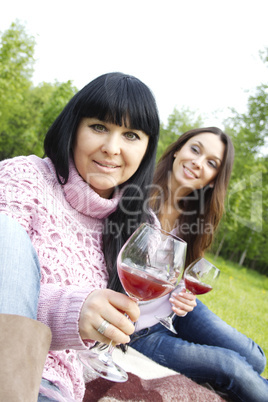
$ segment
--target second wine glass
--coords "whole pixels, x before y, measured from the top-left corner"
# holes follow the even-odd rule
[[[183,276],[184,284],[179,284],[178,289],[180,292],[183,288],[192,293],[196,295],[199,295],[207,293],[212,290],[220,274],[220,270],[211,263],[204,258],[200,258],[196,260],[186,268]],[[160,318],[156,317],[162,325],[177,335],[177,332],[173,325],[173,320],[176,315],[177,314],[173,312],[166,317]]]

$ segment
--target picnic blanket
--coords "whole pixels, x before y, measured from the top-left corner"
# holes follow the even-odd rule
[[[123,354],[121,350],[116,349],[113,355],[114,361],[127,371],[129,377],[127,382],[121,383],[116,383],[97,377],[90,372],[86,372],[87,382],[84,402],[147,402],[220,402],[225,401],[218,394],[202,386],[197,384],[185,376],[161,366],[149,359],[129,346],[127,353]]]

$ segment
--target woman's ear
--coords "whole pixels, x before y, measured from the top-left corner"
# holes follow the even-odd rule
[[[210,184],[209,182],[209,187],[212,188],[214,188],[214,182],[213,180]]]
[[[173,156],[174,156],[175,159],[177,156],[177,152],[175,152]]]

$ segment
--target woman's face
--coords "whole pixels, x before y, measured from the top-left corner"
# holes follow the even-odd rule
[[[149,137],[142,131],[101,121],[96,118],[83,118],[78,127],[74,149],[74,161],[77,169],[82,178],[103,198],[109,198],[115,187],[127,181],[137,170],[145,154],[149,140]]]
[[[203,188],[208,185],[213,187],[215,179],[219,171],[223,159],[225,147],[219,136],[209,132],[199,134],[189,139],[179,151],[175,152],[173,167],[171,178],[171,189],[174,191],[178,191],[185,196],[195,189]]]

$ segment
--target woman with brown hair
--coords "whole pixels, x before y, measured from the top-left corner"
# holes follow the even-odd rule
[[[225,197],[233,165],[234,151],[230,138],[217,127],[210,127],[190,130],[181,136],[175,143],[171,144],[159,161],[155,172],[153,189],[151,193],[151,206],[157,215],[164,229],[170,231],[176,228],[177,232],[188,244],[188,249],[186,265],[202,255],[212,242],[213,236],[223,214]],[[200,147],[206,139],[211,153],[207,157],[205,175],[201,176],[200,158],[205,157],[201,151]],[[186,177],[177,180],[174,172],[178,163],[178,156],[189,160],[182,165]],[[199,138],[204,140],[201,144]],[[183,149],[183,155],[179,153]],[[185,153],[189,151],[189,156]]]
[[[136,331],[132,338],[130,346],[162,365],[181,373],[198,383],[208,383],[216,390],[227,393],[229,397],[236,401],[267,401],[268,383],[260,375],[264,368],[266,361],[264,353],[257,344],[224,322],[191,294],[181,287],[179,292],[147,304],[140,306],[141,315],[136,325]],[[151,205],[163,228],[176,234],[187,242],[186,266],[203,255],[212,242],[214,234],[224,211],[224,201],[234,159],[234,150],[230,137],[215,126],[187,131],[176,142],[169,146],[157,165],[151,195]],[[173,324],[178,334],[170,331],[158,322],[155,316],[165,317],[172,311],[176,313]]]

